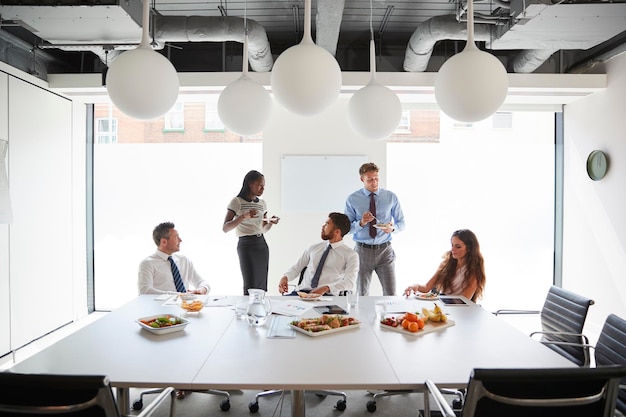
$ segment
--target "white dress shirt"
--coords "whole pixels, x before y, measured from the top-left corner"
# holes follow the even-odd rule
[[[356,290],[356,282],[359,266],[359,259],[358,254],[341,240],[331,244],[332,247],[323,266],[322,272],[317,287],[326,286],[330,288],[329,293],[337,295],[344,290]],[[311,282],[323,253],[330,242],[323,241],[308,248],[296,263],[284,274],[290,282],[300,277],[300,273],[305,266],[307,267],[302,282],[297,286],[297,290],[304,289],[311,289]]]
[[[158,294],[170,292],[177,292],[171,269],[171,265],[168,259],[169,255],[158,250],[154,254],[149,256],[142,261],[139,266],[138,277],[138,288],[139,294]],[[196,271],[191,261],[183,255],[171,254],[179,270],[183,282],[187,290],[199,289],[201,287],[205,287],[208,293],[210,290],[210,286]]]

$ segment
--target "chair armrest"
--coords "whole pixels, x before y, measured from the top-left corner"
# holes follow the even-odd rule
[[[425,382],[427,389],[427,396],[429,392],[433,397],[438,408],[444,417],[456,417],[456,415],[452,409],[447,402],[442,393],[436,385],[430,380],[426,380]]]
[[[134,417],[148,417],[152,415],[159,407],[168,396],[170,397],[170,409],[168,417],[173,417],[176,415],[175,411],[176,397],[176,393],[174,387],[167,387],[152,401],[137,415]]]
[[[500,309],[492,313],[495,315],[504,314],[540,314],[540,311],[534,310],[522,310],[504,309]]]
[[[556,341],[553,343],[568,343],[573,346],[579,346],[587,349],[590,347],[588,338],[586,335],[577,333],[570,332],[554,331],[535,331],[530,334],[531,339],[534,335],[561,336],[568,336],[581,337],[584,343],[566,342],[562,342]],[[552,342],[551,340],[546,342]]]
[[[582,366],[589,367],[591,362],[590,350],[595,347],[591,345],[590,346],[588,338],[586,335],[582,334],[567,332],[539,331],[530,333],[530,338],[537,334],[542,335],[565,336],[572,336],[581,337],[584,343],[580,343],[563,341],[539,340],[540,343],[547,345],[566,346],[579,347],[583,349],[583,353],[584,357]]]

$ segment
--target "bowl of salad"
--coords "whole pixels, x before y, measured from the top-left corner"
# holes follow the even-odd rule
[[[162,335],[183,330],[188,325],[189,321],[184,318],[170,314],[161,314],[157,315],[139,318],[136,321],[142,329],[146,330],[154,334]]]

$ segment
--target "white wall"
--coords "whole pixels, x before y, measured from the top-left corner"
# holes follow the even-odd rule
[[[593,337],[598,333],[607,315],[611,312],[626,319],[626,215],[626,133],[626,100],[626,53],[606,63],[605,69],[608,76],[608,87],[605,91],[596,93],[566,106],[564,111],[565,133],[564,145],[565,153],[563,287],[591,297],[597,302],[590,310],[584,332]],[[600,149],[607,153],[609,158],[609,169],[605,179],[595,182],[589,179],[586,173],[586,158],[594,149]]]

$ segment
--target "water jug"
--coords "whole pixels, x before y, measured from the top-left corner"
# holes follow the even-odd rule
[[[265,295],[265,291],[261,289],[248,289],[249,297],[249,302],[246,315],[248,323],[253,326],[261,326],[264,324],[271,313],[271,302]]]

